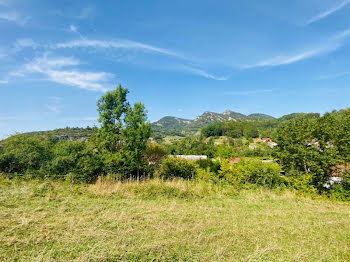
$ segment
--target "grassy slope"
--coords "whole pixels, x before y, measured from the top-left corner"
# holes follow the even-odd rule
[[[350,205],[346,203],[312,199],[300,197],[288,192],[282,193],[243,191],[239,193],[202,184],[154,181],[142,183],[114,184],[107,184],[100,181],[97,185],[74,187],[60,183],[33,181],[27,182],[0,180],[0,261],[48,261],[52,260],[103,261],[148,261],[152,259],[172,261],[184,260],[193,261],[350,261]]]

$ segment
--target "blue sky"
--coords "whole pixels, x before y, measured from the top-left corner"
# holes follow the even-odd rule
[[[128,0],[92,1],[0,0],[0,139],[18,132],[50,129],[68,126],[93,126],[97,117],[96,101],[105,92],[120,83],[130,90],[129,98],[132,102],[141,101],[147,106],[150,122],[167,115],[172,115],[185,118],[193,118],[205,111],[222,112],[227,109],[247,114],[257,112],[270,114],[277,117],[291,112],[324,112],[348,107],[350,103],[350,0],[297,0],[291,1],[271,0],[219,1],[201,0],[159,0],[137,1]]]

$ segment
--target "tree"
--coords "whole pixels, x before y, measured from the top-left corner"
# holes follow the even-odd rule
[[[336,127],[338,131],[337,139],[334,141],[334,145],[338,148],[339,154],[342,158],[344,162],[350,162],[350,109],[346,110],[340,114],[340,122],[338,126]]]
[[[128,157],[130,161],[131,170],[137,169],[137,176],[139,176],[139,172],[146,163],[144,156],[146,151],[148,139],[150,138],[152,132],[150,123],[147,123],[146,111],[144,105],[139,102],[134,104],[134,108],[129,107],[124,121],[125,126],[122,130],[122,137]]]
[[[115,91],[108,92],[98,100],[97,106],[99,114],[98,120],[101,124],[101,127],[98,132],[98,136],[102,147],[110,152],[116,152],[120,149],[121,134],[121,130],[123,127],[123,122],[126,116],[126,113],[130,110],[130,106],[126,98],[129,89],[123,88],[120,84]]]
[[[309,173],[313,175],[312,184],[320,190],[322,190],[323,184],[328,180],[331,173],[331,167],[337,164],[340,160],[339,153],[335,142],[337,141],[339,127],[339,122],[333,114],[326,114],[322,117],[316,118],[301,118],[284,123],[276,130],[276,142],[278,143],[277,152],[277,156],[280,161],[287,170],[296,170],[305,173]]]
[[[123,88],[120,84],[115,91],[108,92],[100,98],[97,104],[99,114],[100,114],[98,121],[102,124],[96,135],[97,137],[96,141],[99,149],[103,155],[104,163],[106,168],[106,172],[111,173],[121,173],[123,177],[140,176],[140,170],[144,170],[147,164],[144,157],[148,140],[151,134],[151,127],[147,120],[147,113],[143,103],[135,103],[132,108],[127,100],[128,89]]]

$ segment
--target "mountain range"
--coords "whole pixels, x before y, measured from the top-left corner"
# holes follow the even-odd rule
[[[169,116],[164,117],[157,121],[151,124],[154,132],[154,137],[167,136],[179,136],[194,135],[200,131],[200,129],[211,124],[216,123],[227,121],[252,120],[263,120],[276,119],[269,115],[258,113],[247,115],[231,111],[232,110],[227,110],[222,113],[210,112],[206,111],[203,114],[192,120]]]
[[[152,137],[156,139],[161,139],[168,136],[170,137],[175,136],[183,137],[197,135],[199,134],[201,129],[211,124],[226,121],[255,120],[271,120],[279,122],[283,122],[302,117],[307,117],[312,118],[321,114],[317,113],[294,113],[283,116],[279,118],[275,118],[269,115],[258,113],[247,115],[227,110],[224,113],[206,112],[194,119],[186,119],[170,116],[166,116],[155,122],[151,123],[153,133]],[[86,140],[93,132],[94,128],[86,127],[88,128],[73,128],[68,127],[46,131],[39,131],[26,133],[26,135],[48,135],[57,139],[58,140]]]

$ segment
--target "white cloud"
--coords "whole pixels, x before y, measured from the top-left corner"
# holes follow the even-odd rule
[[[33,61],[25,66],[25,70],[31,72],[43,72],[49,69],[66,67],[75,66],[80,64],[80,62],[74,58],[70,57],[57,57],[49,58],[47,54],[46,53],[43,57],[37,58]]]
[[[108,49],[106,48],[115,49],[130,49],[139,50],[147,52],[159,53],[159,54],[171,56],[185,59],[183,55],[170,50],[149,45],[138,42],[127,40],[106,41],[96,40],[91,40],[86,38],[82,39],[74,40],[69,42],[59,43],[51,47],[59,49],[64,48],[99,48]]]
[[[25,38],[23,39],[19,39],[15,42],[14,49],[15,51],[19,51],[25,48],[31,48],[35,50],[36,49],[39,47],[39,43],[38,45],[33,39],[29,38]]]
[[[201,69],[193,67],[187,66],[183,66],[184,71],[186,71],[196,75],[202,76],[206,78],[215,80],[220,81],[224,81],[229,79],[231,77],[227,76],[216,76],[205,71]]]
[[[350,0],[347,0],[343,1],[337,5],[324,12],[317,15],[309,20],[306,24],[307,25],[314,23],[325,18],[342,9],[348,5],[350,4]]]
[[[347,29],[337,34],[333,37],[334,40],[338,40],[339,41],[344,39],[350,36],[350,29]]]
[[[0,18],[6,20],[13,22],[16,22],[20,20],[20,15],[18,13],[11,11],[13,12],[1,12],[0,14]]]
[[[127,40],[118,40],[110,41],[98,40],[83,38],[67,42],[58,43],[50,47],[53,49],[85,48],[102,49],[118,49],[135,50],[147,53],[152,53],[171,57],[175,59],[181,60],[186,63],[191,62],[186,56],[182,54],[169,49],[162,48],[138,42]],[[181,64],[179,65],[178,61],[176,61],[175,70],[179,70],[191,73],[192,74],[219,81],[227,80],[231,77],[227,76],[217,76],[209,73],[200,68]]]
[[[23,70],[17,73],[23,74],[30,73],[36,73],[44,75],[48,80],[58,83],[66,85],[94,91],[106,91],[110,89],[111,85],[109,82],[114,76],[113,74],[104,72],[88,72],[80,71],[71,67],[75,66],[80,65],[79,61],[73,58],[69,57],[57,57],[49,58],[46,54],[44,57],[36,59],[30,63],[25,65]]]
[[[8,82],[8,80],[0,80],[0,84],[7,84]]]
[[[336,50],[339,46],[338,44],[333,44],[335,45],[331,45],[323,47],[312,49],[298,53],[290,55],[279,55],[262,61],[255,64],[242,66],[245,69],[259,67],[263,67],[276,66],[292,64],[297,62],[317,56]]]
[[[248,65],[242,65],[241,68],[246,69],[260,67],[268,67],[284,65],[292,64],[297,62],[319,56],[333,52],[342,47],[343,43],[342,44],[343,40],[350,36],[350,29],[348,29],[335,35],[330,38],[321,46],[312,48],[297,52],[294,54],[280,55],[269,58],[254,64]]]
[[[6,12],[0,12],[0,19],[1,19],[5,20],[9,22],[13,22],[18,24],[20,25],[24,25],[28,22],[29,18],[30,17],[25,17],[19,14],[18,12],[14,11],[8,11]]]
[[[45,72],[51,81],[67,85],[74,86],[84,89],[95,91],[106,91],[110,89],[106,84],[100,83],[110,80],[113,76],[112,74],[103,72],[87,72],[71,71],[67,71],[49,70]]]

